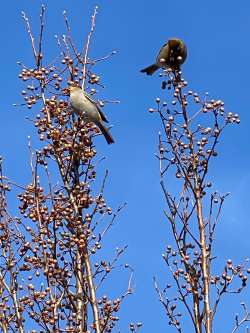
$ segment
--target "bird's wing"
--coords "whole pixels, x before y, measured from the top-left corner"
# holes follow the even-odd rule
[[[161,48],[159,52],[159,53],[166,47],[168,43],[165,43]]]
[[[102,111],[100,107],[97,102],[90,97],[85,91],[84,93],[85,97],[91,102],[94,103],[97,108],[102,120],[107,123],[109,122],[106,117],[104,113]]]
[[[157,56],[157,60],[160,60],[160,57],[163,51],[165,51],[165,47],[166,48],[168,43],[165,43],[161,48],[159,51],[158,55]]]
[[[101,117],[104,122],[109,123],[109,122],[106,117],[105,114],[104,114],[98,104],[97,106],[98,110]]]

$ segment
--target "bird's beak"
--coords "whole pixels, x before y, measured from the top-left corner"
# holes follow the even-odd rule
[[[63,95],[69,96],[70,94],[70,89],[68,86],[66,89],[65,87],[62,91]]]

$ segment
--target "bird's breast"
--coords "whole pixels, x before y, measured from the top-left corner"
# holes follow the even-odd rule
[[[72,107],[74,111],[86,121],[92,121],[94,122],[99,119],[99,113],[95,104],[93,103],[82,94],[80,95],[81,94],[75,95],[73,93],[71,97],[70,95],[70,102]]]

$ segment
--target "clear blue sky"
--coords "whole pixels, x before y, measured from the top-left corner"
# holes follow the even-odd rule
[[[95,35],[91,48],[91,54],[96,57],[105,55],[114,49],[120,51],[112,60],[99,67],[107,88],[104,93],[107,99],[119,99],[122,104],[106,106],[105,111],[114,126],[112,131],[116,144],[108,147],[104,141],[98,138],[97,147],[99,152],[107,157],[100,175],[108,168],[110,172],[106,195],[109,204],[114,207],[124,201],[128,202],[127,208],[122,212],[118,223],[111,232],[106,242],[107,252],[111,254],[115,247],[128,244],[128,251],[122,262],[128,261],[135,270],[135,293],[126,302],[121,313],[121,328],[124,333],[130,321],[143,321],[143,332],[172,332],[153,288],[152,277],[156,274],[163,286],[167,281],[167,269],[160,256],[171,237],[162,212],[164,205],[159,184],[158,165],[154,155],[157,149],[157,133],[160,128],[158,120],[147,112],[148,108],[154,104],[154,100],[160,93],[160,81],[157,76],[147,77],[139,72],[142,67],[151,64],[160,46],[170,37],[174,36],[182,38],[188,46],[188,58],[183,70],[190,88],[202,94],[208,91],[212,97],[224,100],[228,111],[237,112],[241,117],[241,125],[228,128],[224,136],[218,159],[214,160],[211,170],[216,189],[223,193],[232,192],[226,203],[218,230],[216,244],[218,259],[214,269],[220,268],[218,264],[229,258],[239,262],[249,255],[249,206],[250,159],[249,148],[250,136],[249,125],[250,121],[249,110],[250,45],[249,41],[250,21],[250,3],[246,1],[197,1],[143,0],[49,1],[15,0],[2,3],[0,15],[1,39],[0,67],[2,82],[0,106],[1,116],[0,145],[0,154],[4,156],[6,174],[18,183],[25,184],[29,181],[27,142],[28,134],[34,136],[32,126],[25,118],[34,112],[11,107],[13,103],[21,101],[20,93],[22,85],[17,79],[18,68],[16,64],[17,60],[24,60],[27,64],[31,64],[31,50],[20,13],[23,9],[31,18],[34,29],[38,26],[39,9],[42,3],[47,4],[46,25],[46,32],[48,55],[55,53],[54,34],[62,34],[64,30],[62,11],[66,9],[72,25],[76,41],[80,43],[88,30],[91,14],[95,4],[99,6]],[[229,332],[233,324],[234,313],[240,310],[239,302],[250,298],[246,293],[237,298],[227,297],[216,321],[216,332]],[[121,272],[120,277],[116,274],[112,286],[117,284],[117,295],[121,286],[125,287],[125,274]]]

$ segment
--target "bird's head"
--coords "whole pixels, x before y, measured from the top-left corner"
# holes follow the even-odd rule
[[[171,49],[175,49],[182,48],[183,44],[182,40],[181,40],[177,38],[171,38],[170,40],[169,38],[168,44],[170,48]]]
[[[62,91],[64,95],[68,95],[67,96],[76,91],[81,90],[81,88],[79,86],[75,85],[71,85],[68,87],[63,89]]]

